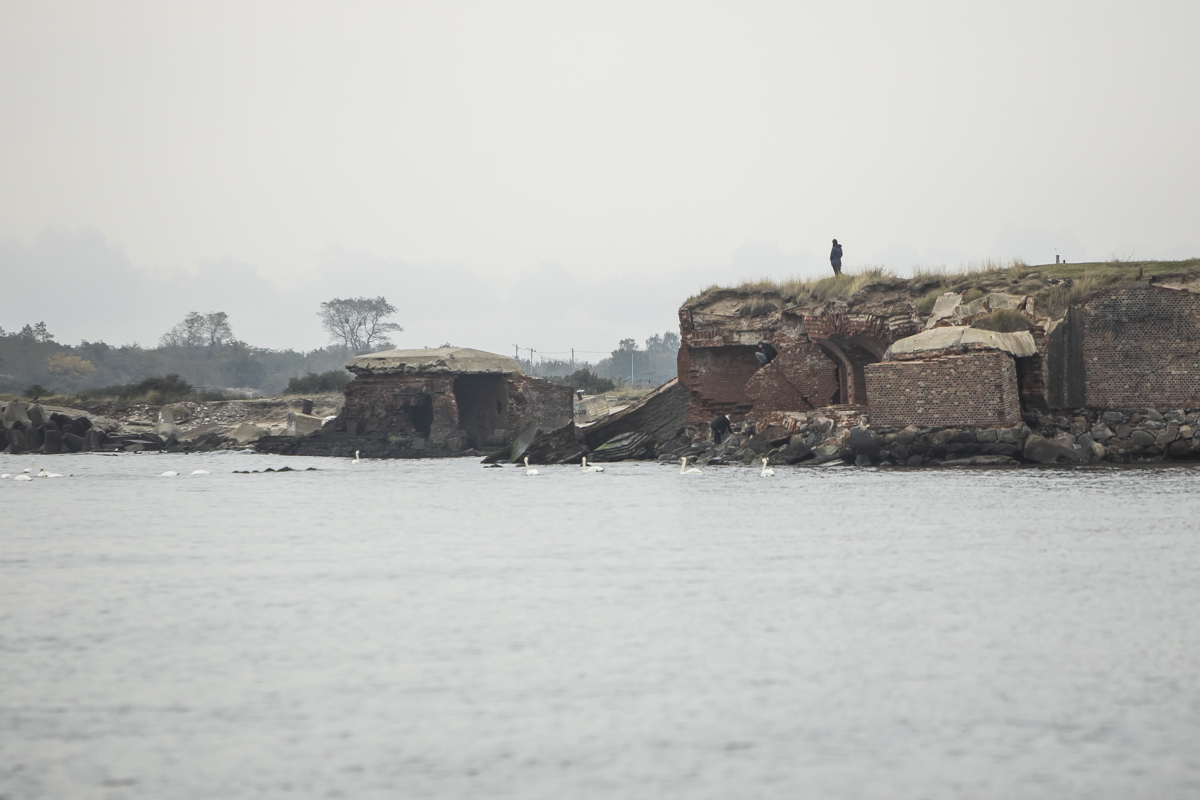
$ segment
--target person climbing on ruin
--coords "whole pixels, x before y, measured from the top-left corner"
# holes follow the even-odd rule
[[[769,341],[763,340],[758,343],[758,350],[754,353],[755,357],[759,363],[760,367],[765,366],[771,362],[778,354],[777,350]]]
[[[835,276],[841,275],[841,264],[843,252],[842,246],[833,238],[830,256],[831,265]]]
[[[714,444],[719,445],[724,437],[730,433],[731,429],[731,423],[727,415],[720,414],[711,423],[711,428]]]

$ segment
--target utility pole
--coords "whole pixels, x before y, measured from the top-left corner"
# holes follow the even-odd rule
[[[575,369],[574,349],[572,346],[571,351],[571,372],[574,373]]]
[[[534,348],[529,348],[530,355],[529,357],[530,363],[531,375],[535,375],[534,359],[533,361]]]

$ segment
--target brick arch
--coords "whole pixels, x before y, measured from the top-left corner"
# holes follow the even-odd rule
[[[852,393],[852,384],[853,364],[839,346],[829,339],[813,339],[813,343],[821,349],[838,367],[837,381],[839,386],[839,395],[838,404],[845,404],[853,402],[849,399]]]

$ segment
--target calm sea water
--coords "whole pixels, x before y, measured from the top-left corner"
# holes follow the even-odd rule
[[[4,798],[1177,798],[1200,796],[1200,470],[885,471],[844,468],[786,469],[764,481],[751,469],[713,468],[696,478],[656,464],[614,464],[602,475],[582,475],[578,468],[484,469],[473,460],[365,462],[225,454],[61,456],[44,464],[70,477],[0,485],[0,796]],[[239,476],[231,471],[286,465],[317,471]],[[0,473],[28,466],[28,458],[0,456]]]

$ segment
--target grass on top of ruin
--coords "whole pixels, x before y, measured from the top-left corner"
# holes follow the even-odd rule
[[[1199,258],[1176,261],[1139,261],[1115,259],[1111,261],[1030,265],[1020,260],[1007,261],[986,260],[950,268],[943,266],[913,266],[911,278],[901,277],[887,267],[873,266],[835,276],[778,281],[766,278],[726,287],[714,285],[689,298],[684,305],[697,306],[732,295],[746,298],[739,308],[740,316],[758,316],[779,309],[771,298],[779,298],[784,304],[803,307],[837,299],[850,301],[869,286],[872,299],[911,301],[920,313],[929,314],[937,297],[946,292],[962,292],[966,303],[993,292],[1034,296],[1039,313],[1055,317],[1064,313],[1066,308],[1091,294],[1117,285],[1151,278],[1181,280],[1200,279],[1200,262]]]

